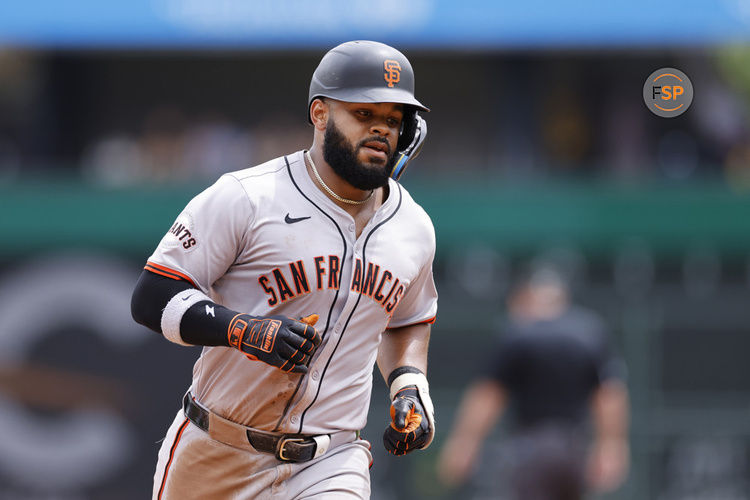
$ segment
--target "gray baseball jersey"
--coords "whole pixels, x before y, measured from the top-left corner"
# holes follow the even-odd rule
[[[437,298],[432,272],[435,243],[434,229],[427,214],[396,181],[389,180],[389,195],[357,238],[353,218],[326,196],[309,177],[301,151],[242,171],[225,174],[213,185],[191,200],[149,259],[146,268],[160,274],[187,279],[216,302],[234,310],[262,316],[279,314],[297,318],[315,313],[321,315],[316,327],[324,339],[310,363],[308,375],[287,373],[259,361],[251,361],[239,351],[226,347],[205,347],[194,367],[192,393],[201,403],[225,418],[262,430],[289,433],[321,434],[344,430],[358,430],[365,426],[378,347],[385,329],[435,321]]]

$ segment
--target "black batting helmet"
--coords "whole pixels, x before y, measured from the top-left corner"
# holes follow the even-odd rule
[[[310,118],[309,113],[311,102],[317,97],[327,97],[346,102],[366,102],[371,103],[388,102],[401,103],[422,111],[430,111],[427,107],[421,104],[414,96],[414,73],[408,59],[399,51],[385,44],[373,41],[360,40],[343,43],[335,47],[325,54],[314,73],[310,85],[308,99],[308,122]]]

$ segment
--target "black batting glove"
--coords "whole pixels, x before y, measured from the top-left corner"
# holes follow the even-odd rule
[[[318,315],[314,314],[298,320],[293,319],[283,316],[255,317],[247,314],[237,314],[230,323],[227,332],[229,345],[241,351],[251,360],[259,360],[276,367],[286,372],[307,373],[307,365],[321,341],[321,336],[313,326],[318,319]]]
[[[390,408],[391,423],[386,429],[383,435],[384,446],[389,453],[396,455],[404,455],[416,449],[424,448],[428,443],[430,436],[430,429],[428,420],[425,415],[425,410],[420,399],[416,385],[408,385],[403,388],[395,395]]]

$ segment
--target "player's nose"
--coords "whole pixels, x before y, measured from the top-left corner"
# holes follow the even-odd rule
[[[384,116],[383,118],[377,119],[373,121],[370,127],[370,132],[374,135],[382,137],[388,137],[393,132],[391,128],[388,124],[387,120]]]

